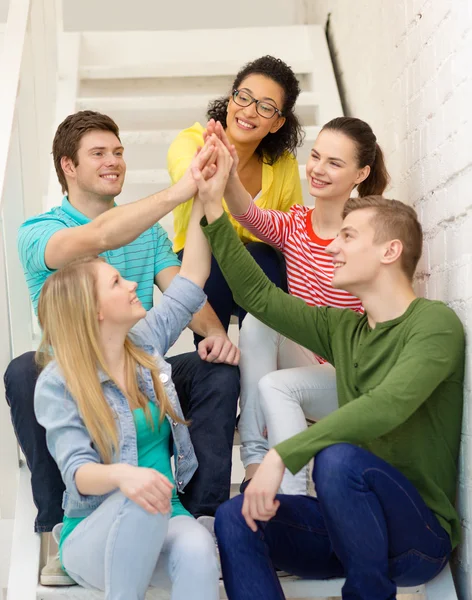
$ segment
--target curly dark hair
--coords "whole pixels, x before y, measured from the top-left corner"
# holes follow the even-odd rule
[[[243,80],[250,75],[259,74],[271,79],[280,85],[284,92],[284,103],[282,111],[286,121],[278,131],[263,138],[256,150],[256,154],[267,164],[272,165],[286,152],[296,154],[296,150],[302,143],[305,136],[298,118],[294,112],[294,107],[300,92],[299,82],[291,68],[280,59],[267,55],[246,64],[238,73],[233,83],[231,91],[238,88]],[[217,98],[209,104],[207,112],[208,119],[214,119],[220,122],[226,130],[226,118],[230,96]]]

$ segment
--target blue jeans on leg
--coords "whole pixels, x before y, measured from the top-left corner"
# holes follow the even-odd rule
[[[189,431],[199,465],[196,472],[180,497],[181,502],[193,516],[209,515],[213,516],[220,505],[229,499],[231,480],[232,450],[236,419],[236,413],[239,394],[239,367],[203,362],[195,351],[166,359],[172,365],[172,376],[185,418],[190,421]]]
[[[229,600],[248,600],[254,598],[266,600],[280,600],[285,598],[275,571],[275,567],[305,578],[318,579],[345,576],[346,580],[343,590],[343,600],[393,600],[396,596],[396,587],[422,584],[435,577],[448,562],[451,550],[450,538],[410,481],[391,465],[366,450],[347,444],[337,444],[324,449],[316,457],[313,475],[318,497],[278,495],[280,506],[275,517],[268,522],[258,522],[258,532],[253,533],[247,526],[241,513],[243,497],[239,496],[224,504],[217,512],[215,528],[219,546],[225,585]]]
[[[195,352],[169,358],[168,362],[172,365],[172,376],[186,418],[191,419],[190,434],[200,466],[181,498],[182,502],[195,517],[204,514],[213,515],[220,504],[229,498],[232,448],[239,388],[239,368],[227,365],[213,364],[202,361]],[[44,428],[38,424],[34,411],[34,390],[38,374],[33,352],[28,352],[12,360],[5,373],[4,378],[7,402],[10,406],[12,421],[18,441],[25,455],[31,474],[33,498],[38,511],[34,526],[36,532],[48,532],[63,519],[62,500],[64,486],[60,472],[47,448]]]
[[[65,488],[60,472],[54,460],[47,449],[45,429],[37,422],[34,411],[34,391],[39,372],[34,359],[34,352],[27,352],[14,359],[9,365],[4,376],[6,399],[10,407],[12,421],[18,442],[24,454],[31,473],[31,482],[34,502],[38,511],[34,526],[35,532],[39,533],[52,531],[54,525],[62,521],[63,516],[62,503],[62,498]]]
[[[206,294],[209,302],[222,324],[227,332],[232,314],[238,315],[240,327],[247,312],[235,304],[232,293],[225,279],[215,258],[211,256],[211,268],[210,275],[204,288]],[[260,242],[249,242],[245,247],[270,280],[277,286],[287,291],[287,287],[285,263],[284,257],[278,250],[267,244]],[[203,338],[197,334],[194,334],[195,348]],[[181,261],[184,250],[181,250],[177,255]]]

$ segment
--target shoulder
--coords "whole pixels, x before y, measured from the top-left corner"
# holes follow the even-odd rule
[[[272,166],[274,172],[280,172],[298,170],[298,162],[296,158],[293,154],[289,152],[285,152]]]
[[[426,331],[452,332],[460,337],[464,337],[464,329],[463,324],[454,310],[441,301],[431,300],[424,298],[418,298],[415,303],[411,315],[413,323],[419,326],[415,328],[427,328]]]
[[[36,383],[34,395],[35,410],[41,410],[41,412],[53,410],[51,404],[55,404],[58,400],[62,405],[68,396],[65,379],[56,361],[52,360],[41,372]]]
[[[172,148],[179,146],[187,145],[191,143],[197,145],[201,145],[203,141],[203,134],[204,130],[203,126],[199,122],[195,122],[192,126],[183,130],[179,132],[175,139],[173,141],[169,150],[169,154]]]
[[[35,391],[49,384],[58,385],[63,385],[65,388],[65,380],[63,375],[56,361],[52,359],[41,372],[39,376],[37,381]]]
[[[59,225],[65,228],[71,226],[66,214],[64,212],[60,207],[53,207],[50,211],[37,215],[26,220],[19,228],[19,233],[29,231],[32,229],[46,229],[59,226]]]

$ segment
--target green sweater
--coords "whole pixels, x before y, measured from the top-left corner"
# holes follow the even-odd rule
[[[270,282],[240,242],[225,214],[209,226],[204,218],[201,225],[213,252],[238,304],[270,327],[323,357],[335,366],[339,408],[303,432],[276,446],[276,450],[289,470],[295,474],[314,456],[324,448],[337,443],[351,443],[365,448],[394,466],[412,482],[450,536],[453,547],[459,542],[460,523],[454,507],[457,478],[457,467],[462,420],[465,347],[463,327],[456,314],[442,302],[416,298],[401,317],[369,327],[367,316],[346,309],[310,307],[302,300],[286,294]]]

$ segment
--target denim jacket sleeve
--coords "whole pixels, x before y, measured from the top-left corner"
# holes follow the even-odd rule
[[[191,281],[177,274],[164,293],[161,302],[150,310],[145,318],[140,321],[131,331],[132,336],[139,344],[149,344],[155,347],[161,356],[165,355],[169,349],[173,345],[190,321],[194,313],[202,309],[206,301],[206,296],[202,289]]]
[[[80,494],[75,483],[75,475],[78,468],[85,464],[101,462],[99,454],[94,448],[89,434],[81,417],[76,403],[67,389],[65,383],[54,364],[49,364],[41,374],[35,387],[34,405],[36,417],[39,423],[45,428],[47,445],[50,453],[56,462],[60,471],[68,493],[83,501],[86,497]]]

